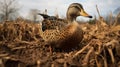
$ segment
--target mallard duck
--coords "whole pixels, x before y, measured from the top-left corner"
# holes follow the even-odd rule
[[[73,20],[75,20],[77,16],[83,16],[87,17],[92,18],[92,16],[88,15],[84,10],[81,4],[77,3],[72,3],[68,8],[67,12],[67,16],[68,22],[71,22],[69,23],[64,25],[64,23],[62,29],[58,29],[58,27],[55,28],[57,29],[49,29],[48,31],[48,29],[44,31],[41,29],[41,35],[44,40],[50,44],[51,44],[51,46],[55,48],[59,48],[65,50],[69,50],[73,48],[74,47],[78,46],[81,41],[83,38],[83,32],[79,25],[76,21]],[[61,23],[63,23],[62,21]],[[49,22],[50,24],[50,21]]]
[[[56,29],[57,26],[60,30],[62,27],[63,26],[67,24],[76,20],[76,17],[80,16],[84,16],[90,18],[92,18],[92,16],[91,16],[85,12],[83,6],[81,4],[77,3],[73,3],[71,4],[70,4],[67,10],[66,17],[68,18],[64,19],[61,19],[54,16],[50,16],[45,14],[37,13],[42,16],[43,16],[44,20],[42,22],[43,26],[42,24],[42,30],[45,31],[47,29]]]

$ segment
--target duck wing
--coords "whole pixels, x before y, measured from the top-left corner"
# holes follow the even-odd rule
[[[80,41],[81,42],[83,38],[83,32],[81,28],[80,28],[78,24],[70,23],[72,24],[69,24],[62,29],[60,30],[48,30],[44,31],[44,38],[43,39],[47,42],[49,42],[51,46],[55,48],[59,48],[63,50],[69,50],[79,45]]]

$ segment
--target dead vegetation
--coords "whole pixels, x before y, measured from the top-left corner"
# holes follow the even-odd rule
[[[97,23],[93,24],[82,24],[80,25],[82,28],[84,32],[84,37],[83,41],[79,44],[80,46],[73,50],[69,52],[56,52],[55,50],[51,53],[49,49],[49,46],[47,46],[45,41],[41,38],[40,33],[40,25],[39,23],[35,23],[21,19],[17,19],[16,21],[8,21],[1,24],[0,25],[0,67],[74,67],[85,67],[83,66],[90,67],[119,67],[120,65],[120,25],[116,25],[117,22],[116,21],[112,22],[115,23],[110,25],[106,24],[106,23],[102,17],[100,17],[99,20],[94,21]]]

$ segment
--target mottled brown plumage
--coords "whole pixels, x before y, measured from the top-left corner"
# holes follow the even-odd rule
[[[68,22],[67,20],[68,23],[67,23],[63,21],[63,22],[56,20],[51,20],[53,21],[46,19],[44,20],[42,24],[42,28],[43,29],[43,27],[45,27],[45,30],[44,30],[45,31],[41,30],[41,34],[42,38],[54,48],[59,48],[63,50],[70,50],[75,47],[79,45],[83,38],[83,32],[80,27],[79,25],[75,20],[77,16],[85,16],[91,18],[91,16],[86,13],[83,9],[82,5],[81,5],[78,3],[74,3],[72,4],[68,7],[67,14],[67,18]]]
[[[41,33],[42,36],[45,41],[49,43],[52,47],[57,48],[59,48],[65,50],[69,50],[77,46],[77,44],[78,46],[81,41],[83,37],[83,32],[79,26],[80,25],[76,22],[73,22],[73,23],[66,25],[63,29],[59,30],[47,30]]]

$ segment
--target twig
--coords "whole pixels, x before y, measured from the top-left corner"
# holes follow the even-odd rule
[[[96,4],[96,6],[97,12],[99,17],[101,17],[99,11],[99,10],[97,6]]]
[[[17,47],[11,49],[13,50],[23,49],[27,48],[24,46],[20,46],[22,47]]]
[[[106,54],[105,50],[103,50],[104,55],[103,60],[104,58],[104,67],[108,67],[107,63]]]
[[[111,57],[113,66],[114,66],[115,62],[115,59],[113,54],[112,49],[108,48],[108,51]]]
[[[84,64],[83,62],[83,66],[86,66],[88,63],[89,57],[92,52],[93,52],[94,48],[92,46],[83,60]]]
[[[116,17],[115,19],[115,23],[112,25],[115,26],[117,24],[119,15],[120,15],[120,11],[119,13]]]
[[[95,55],[95,59],[97,67],[102,67],[102,63],[99,63],[101,62],[97,59],[98,55]],[[104,60],[103,56],[101,54],[100,57]]]
[[[41,63],[39,59],[37,62],[37,67],[41,67],[40,66]]]
[[[87,45],[80,50],[76,53],[73,55],[73,59],[75,57],[79,54],[83,52],[87,47],[88,49],[88,47],[91,43],[93,41],[91,41],[87,44],[89,45]]]
[[[0,61],[0,67],[5,67],[3,62],[1,58]]]
[[[51,67],[55,67],[55,64],[53,63],[52,62]]]
[[[112,12],[110,12],[109,21],[110,19],[109,23],[110,21],[110,27],[112,25],[113,19],[112,21],[113,16]]]
[[[0,54],[0,57],[4,57],[8,56],[8,54]]]

